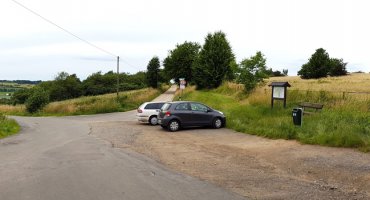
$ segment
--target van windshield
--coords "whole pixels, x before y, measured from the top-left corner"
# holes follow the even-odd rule
[[[162,106],[161,110],[166,111],[170,108],[171,104],[172,103],[166,103]]]

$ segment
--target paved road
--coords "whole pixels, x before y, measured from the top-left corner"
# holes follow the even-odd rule
[[[61,200],[82,200],[86,199],[90,200],[101,199],[105,200],[126,199],[138,200],[142,199],[159,200],[174,199],[178,200],[185,199],[243,199],[243,198],[211,184],[170,170],[149,158],[128,150],[113,148],[111,144],[90,135],[90,125],[96,122],[127,121],[135,120],[135,111],[128,112],[96,115],[90,116],[57,117],[13,117],[23,126],[20,134],[4,139],[0,141],[0,200],[11,200],[48,200],[52,199]]]

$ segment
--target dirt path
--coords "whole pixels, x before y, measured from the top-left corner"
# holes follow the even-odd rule
[[[167,132],[160,128],[134,122],[113,122],[109,123],[96,123],[91,125],[93,135],[111,142],[114,147],[128,148],[151,157],[175,170],[206,180],[242,195],[254,199],[370,199],[370,155],[349,149],[323,147],[310,145],[302,145],[294,141],[278,140],[272,140],[235,132],[227,129],[216,130],[212,129],[189,129],[174,133]]]
[[[177,84],[173,85],[164,93],[160,95],[156,98],[152,101],[154,102],[159,101],[172,101],[174,97],[174,95],[177,89],[177,85],[175,85]]]

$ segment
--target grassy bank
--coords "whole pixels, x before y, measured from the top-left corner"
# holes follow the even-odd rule
[[[17,124],[15,120],[6,118],[4,115],[0,115],[0,139],[1,139],[8,136],[18,133],[20,129],[19,125]]]
[[[343,97],[342,92],[330,86],[337,87],[338,83],[344,81],[339,78],[334,79],[330,78],[314,80],[317,83],[312,83],[310,87],[304,88],[305,84],[303,84],[296,78],[295,83],[291,80],[293,87],[288,89],[288,100],[286,109],[283,108],[282,103],[277,101],[273,110],[270,106],[271,89],[265,86],[258,89],[248,96],[242,92],[242,86],[229,83],[223,85],[217,89],[208,91],[197,91],[192,88],[187,88],[183,95],[182,99],[200,101],[224,112],[228,119],[227,127],[235,130],[241,132],[272,138],[295,139],[303,143],[340,147],[351,147],[358,148],[364,151],[370,151],[370,95],[358,94],[352,94]],[[296,107],[298,103],[304,101],[324,104],[324,109],[319,113],[308,116],[304,116],[302,127],[293,126],[291,114],[292,109]],[[347,77],[343,77],[349,86],[352,84],[351,91],[366,91],[362,85],[366,84],[370,81],[366,81],[356,87],[350,81],[361,82],[357,76],[351,78]],[[306,90],[298,89],[293,85],[299,85]],[[370,80],[370,74],[363,77]],[[325,82],[325,87],[319,82]],[[281,77],[278,81],[283,81]],[[312,89],[320,88],[316,91]]]
[[[39,112],[32,115],[36,116],[58,116],[77,115],[96,114],[100,113],[121,112],[135,109],[141,104],[146,101],[150,101],[156,97],[169,87],[165,87],[161,89],[153,89],[149,88],[138,90],[123,92],[120,93],[118,101],[116,93],[96,96],[84,97],[63,101],[50,103]],[[25,107],[22,105],[14,106],[4,105],[0,105],[0,112],[5,113],[8,115],[21,115],[26,116],[30,114],[25,111]]]

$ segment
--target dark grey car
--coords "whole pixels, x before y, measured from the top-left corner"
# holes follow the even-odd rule
[[[225,126],[226,122],[226,118],[222,112],[213,109],[203,104],[198,102],[184,101],[176,101],[174,102],[169,102],[164,104],[161,109],[158,116],[158,123],[164,128],[166,128],[170,131],[176,131],[184,127],[190,127],[211,126],[214,128],[220,128]]]

